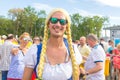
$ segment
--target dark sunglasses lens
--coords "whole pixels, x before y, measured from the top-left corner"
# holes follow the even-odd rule
[[[67,23],[66,20],[62,19],[60,19],[60,23],[61,25],[65,25]]]
[[[55,24],[59,21],[61,25],[64,25],[68,22],[64,19],[60,19],[54,18],[50,18],[51,23],[54,24]]]
[[[58,19],[56,18],[52,18],[50,20],[52,24],[53,22],[53,24],[57,23]]]

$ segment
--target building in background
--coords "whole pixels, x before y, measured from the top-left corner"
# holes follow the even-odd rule
[[[114,25],[114,26],[103,28],[105,30],[110,30],[110,39],[113,40],[114,40],[116,46],[119,42],[120,44],[120,25]]]

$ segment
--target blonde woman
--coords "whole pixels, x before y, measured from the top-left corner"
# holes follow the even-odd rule
[[[38,80],[79,80],[79,64],[81,63],[82,59],[78,49],[77,50],[77,46],[72,44],[71,36],[70,23],[70,18],[68,14],[65,10],[60,8],[53,9],[46,19],[44,30],[44,36],[42,44],[38,45],[39,46],[34,45],[29,49],[28,54],[25,59],[25,69],[24,71],[23,80],[31,80],[31,77],[34,69],[37,72],[35,73]],[[66,31],[67,38],[66,40],[63,36]],[[50,32],[50,36],[48,39],[48,32]]]
[[[26,54],[26,53],[28,50],[28,48],[26,46],[28,43],[30,39],[29,33],[24,34],[24,33],[19,37],[20,45],[18,48],[13,48],[11,54],[11,62],[8,73],[7,78],[7,80],[22,80],[22,78],[24,70],[25,65],[24,64],[24,58]]]

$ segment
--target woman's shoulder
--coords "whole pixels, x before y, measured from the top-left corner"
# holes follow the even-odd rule
[[[37,45],[36,44],[32,44],[34,45],[30,45],[32,46],[28,49],[27,54],[29,55],[32,54],[30,55],[36,54],[37,50]]]

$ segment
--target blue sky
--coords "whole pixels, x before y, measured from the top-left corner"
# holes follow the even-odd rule
[[[23,8],[28,6],[32,6],[33,7],[37,10],[43,10],[43,9],[47,11],[45,12],[49,12],[51,9],[59,7],[62,8],[66,9],[70,14],[74,13],[78,13],[83,16],[92,16],[96,15],[101,16],[105,16],[109,17],[110,22],[109,26],[111,26],[115,24],[116,25],[120,25],[120,0],[0,0],[0,15],[2,15],[6,16],[8,14],[8,10],[14,8]]]

